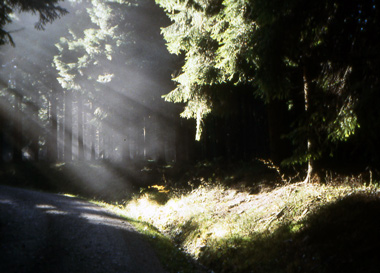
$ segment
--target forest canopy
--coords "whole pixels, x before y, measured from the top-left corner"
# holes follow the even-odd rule
[[[379,42],[374,38],[380,34],[379,9],[375,0],[329,0],[309,2],[301,0],[283,1],[241,0],[197,0],[193,1],[157,0],[158,4],[164,8],[173,23],[162,30],[170,52],[184,55],[185,61],[180,73],[173,79],[177,84],[176,88],[165,97],[169,101],[187,103],[182,116],[197,119],[197,139],[202,133],[202,121],[220,105],[218,101],[225,91],[225,84],[231,85],[230,92],[239,92],[240,88],[249,86],[252,94],[264,101],[267,107],[271,157],[278,163],[293,164],[309,162],[335,155],[349,154],[360,151],[361,158],[368,165],[379,164],[378,149],[379,116]]]
[[[11,23],[15,17],[15,13],[25,12],[29,12],[34,14],[38,14],[39,20],[35,24],[35,28],[43,30],[46,23],[52,23],[55,19],[59,18],[64,15],[67,14],[67,10],[56,4],[63,0],[42,0],[38,1],[18,0],[11,0],[9,1],[3,1],[0,5],[0,45],[8,43],[14,44],[10,31],[5,31],[4,26]]]
[[[378,153],[380,124],[379,95],[379,42],[373,38],[379,35],[379,10],[376,0],[324,0],[311,3],[300,0],[283,1],[243,0],[124,0],[20,1],[16,0],[2,3],[0,24],[1,62],[0,160],[8,161],[37,160],[59,161],[103,159],[122,162],[134,160],[160,160],[166,162],[185,162],[199,160],[225,159],[229,161],[248,160],[255,158],[270,159],[275,165],[308,167],[309,173],[314,169],[355,166],[359,168],[378,168],[380,160]],[[25,10],[34,14],[32,25],[45,30],[37,32],[28,28],[31,19],[21,15]],[[46,26],[55,19],[59,19],[59,23]],[[16,43],[16,49],[8,45]]]
[[[169,145],[175,138],[177,110],[161,99],[161,95],[170,90],[170,74],[173,59],[166,50],[159,28],[167,22],[165,15],[153,1],[64,1],[61,6],[56,6],[56,1],[37,2],[42,5],[29,9],[33,16],[22,13],[9,14],[8,18],[14,18],[12,24],[6,24],[5,29],[11,34],[16,46],[4,45],[0,53],[1,66],[0,113],[0,160],[8,161],[41,160],[50,162],[80,160],[99,160],[122,161],[164,158],[171,162],[175,157],[175,148]],[[37,31],[33,28],[35,20],[45,24],[44,18],[58,19],[54,15],[62,15],[69,12],[51,25],[47,26],[45,31]],[[25,11],[18,2],[10,6],[9,12],[20,12]],[[15,29],[20,31],[13,32],[8,29]]]

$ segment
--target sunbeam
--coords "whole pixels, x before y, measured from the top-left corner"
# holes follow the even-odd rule
[[[178,121],[178,110],[160,97],[172,88],[170,74],[175,65],[173,58],[167,51],[159,28],[168,23],[165,15],[153,2],[143,1],[137,6],[109,1],[70,1],[63,4],[69,13],[52,24],[46,26],[44,31],[35,30],[34,25],[38,18],[34,15],[22,13],[15,15],[12,24],[6,26],[8,30],[19,30],[11,33],[16,46],[3,46],[0,54],[1,70],[1,91],[0,96],[1,118],[1,141],[0,160],[8,162],[48,162],[65,170],[63,174],[78,184],[72,186],[95,196],[109,192],[125,192],[132,187],[148,183],[142,162],[171,162],[176,160],[176,125]]]

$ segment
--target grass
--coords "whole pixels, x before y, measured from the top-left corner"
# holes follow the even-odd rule
[[[152,188],[118,207],[120,213],[156,228],[159,233],[164,235],[180,249],[212,272],[370,272],[371,269],[378,270],[378,244],[380,240],[378,233],[380,226],[377,219],[380,212],[380,203],[378,186],[350,183],[329,184],[288,184],[254,193],[246,188],[231,188],[215,183],[205,183],[189,192],[180,194]],[[347,271],[340,271],[343,267]]]
[[[92,200],[93,203],[97,204],[106,208],[116,214],[126,219],[130,223],[134,226],[134,227],[154,249],[159,259],[164,266],[168,272],[186,273],[199,272],[206,272],[197,262],[193,260],[191,256],[182,251],[174,244],[173,244],[172,240],[163,234],[155,227],[151,224],[140,219],[134,219],[129,217],[125,212],[123,205],[117,204],[111,204],[101,201],[96,201]]]

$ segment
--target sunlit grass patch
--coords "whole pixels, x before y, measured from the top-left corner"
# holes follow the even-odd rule
[[[163,193],[168,193],[170,192],[165,186],[161,185],[151,185],[153,186],[148,186],[148,188],[152,188],[157,190],[158,192]]]
[[[378,190],[373,185],[369,186],[331,185],[309,184],[298,183],[277,187],[270,191],[254,194],[244,191],[225,187],[221,185],[207,185],[199,187],[186,194],[171,197],[166,203],[157,203],[148,192],[125,204],[123,211],[128,216],[151,224],[168,237],[186,252],[206,266],[217,272],[250,272],[254,267],[256,272],[283,272],[282,252],[308,224],[307,218],[323,207],[332,204],[348,196],[358,194],[371,194]]]
[[[106,208],[116,214],[126,219],[130,223],[131,223],[138,232],[143,235],[144,239],[147,240],[154,249],[158,257],[165,268],[168,272],[179,273],[177,272],[185,273],[202,272],[202,271],[197,264],[191,261],[191,257],[183,252],[173,243],[171,239],[166,236],[158,229],[150,223],[143,221],[141,217],[134,219],[129,216],[124,209],[125,205],[121,203],[110,204],[105,202],[97,201],[93,201],[93,202]],[[149,202],[141,201],[145,204],[139,204],[146,209],[152,208],[149,204]],[[153,202],[156,207],[157,203]]]

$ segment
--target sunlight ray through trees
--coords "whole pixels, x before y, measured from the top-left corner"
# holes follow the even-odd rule
[[[36,9],[23,1],[8,1],[2,15],[1,30],[2,48],[0,52],[1,70],[1,117],[0,160],[8,162],[34,160],[51,162],[90,161],[99,160],[126,165],[132,162],[190,162],[194,160],[224,159],[230,161],[264,158],[285,169],[290,166],[309,166],[309,171],[327,168],[332,164],[360,162],[360,168],[375,168],[380,161],[377,153],[379,121],[378,100],[378,43],[371,38],[380,33],[376,23],[379,15],[376,2],[327,0],[310,5],[300,0],[294,0],[285,4],[279,1],[243,0],[182,1],[172,0],[106,0],[53,1]],[[45,31],[35,31],[35,22],[44,25]]]

